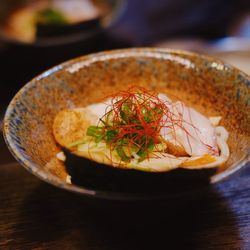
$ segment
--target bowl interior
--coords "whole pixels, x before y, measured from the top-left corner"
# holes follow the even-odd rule
[[[101,196],[105,194],[100,191],[87,189],[73,185],[66,184],[66,174],[63,164],[54,157],[60,149],[53,138],[52,125],[55,116],[61,110],[69,108],[80,107],[97,102],[105,96],[120,89],[124,89],[131,85],[138,85],[167,94],[173,99],[179,99],[208,116],[222,116],[222,125],[228,129],[230,136],[228,141],[231,153],[230,158],[225,166],[218,168],[217,173],[212,177],[214,181],[218,181],[236,170],[247,162],[249,152],[250,118],[249,106],[250,108],[249,91],[250,80],[248,76],[236,69],[223,63],[219,60],[200,55],[178,51],[162,49],[127,49],[94,54],[75,59],[53,68],[34,79],[21,89],[11,102],[6,113],[4,125],[5,138],[8,146],[18,161],[26,168],[44,180],[58,186],[74,191],[87,194]]]

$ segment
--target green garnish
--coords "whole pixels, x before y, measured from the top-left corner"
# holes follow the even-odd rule
[[[37,13],[37,23],[49,25],[63,25],[68,24],[68,22],[64,15],[59,11],[51,8],[47,8],[42,10]]]
[[[140,157],[139,161],[140,161],[144,160],[147,156],[148,153],[153,151],[155,146],[154,143],[154,142],[151,138],[150,140],[147,144],[143,145],[142,146],[140,149],[137,153],[137,155]]]
[[[96,142],[98,143],[99,142],[104,138],[103,129],[103,128],[96,126],[90,126],[87,130],[87,135],[90,136],[94,137]]]
[[[87,131],[87,135],[95,138],[96,143],[102,141],[110,146],[111,150],[115,151],[122,161],[129,162],[134,158],[138,158],[138,161],[142,161],[149,157],[154,150],[157,143],[158,146],[161,141],[160,132],[161,126],[162,128],[161,122],[166,106],[163,102],[161,102],[157,96],[155,96],[141,88],[137,88],[135,89],[131,89],[127,91],[123,91],[114,96],[109,111],[101,118],[98,126],[90,126]]]
[[[126,155],[126,154],[123,147],[121,146],[117,146],[116,149],[116,151],[118,155],[121,159],[121,160],[125,162],[129,162],[130,161],[130,157]]]
[[[118,131],[116,130],[108,130],[107,132],[106,130],[106,134],[105,138],[108,143],[113,141],[117,135]]]

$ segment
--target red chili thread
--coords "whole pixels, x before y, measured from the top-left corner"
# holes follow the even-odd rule
[[[105,121],[104,126],[99,124],[97,125],[103,127],[103,132],[109,130],[113,130],[117,131],[117,135],[115,137],[110,143],[110,152],[116,148],[120,140],[126,138],[127,142],[126,148],[131,155],[132,151],[132,147],[136,147],[140,149],[148,145],[151,140],[155,147],[153,152],[166,153],[157,148],[157,144],[164,143],[161,138],[160,132],[162,128],[170,128],[176,140],[175,129],[177,127],[183,130],[187,137],[192,137],[192,136],[186,129],[182,123],[186,123],[183,119],[183,114],[180,113],[176,114],[171,111],[167,106],[173,104],[169,102],[161,100],[156,93],[137,86],[133,86],[125,90],[120,91],[112,95],[104,97],[111,99],[111,104],[107,106],[106,111],[103,117],[101,117],[100,121]],[[124,112],[125,117],[131,120],[123,124],[123,119],[120,112]],[[150,120],[145,120],[145,113],[151,115]],[[146,147],[146,157],[149,158],[150,151]],[[193,127],[197,133],[198,129],[194,125],[187,122],[187,123]],[[203,144],[212,150],[210,145]],[[160,158],[155,153],[153,157]],[[124,110],[124,105],[127,106],[127,110]],[[152,159],[152,151],[150,156]],[[164,115],[166,119],[163,119]],[[141,141],[144,144],[140,144]],[[188,142],[190,143],[188,138]]]

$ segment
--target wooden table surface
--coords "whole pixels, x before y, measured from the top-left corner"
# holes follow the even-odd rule
[[[1,140],[1,162],[0,169],[1,173],[0,190],[0,249],[69,249],[102,250],[110,249],[115,250],[152,249],[250,249],[250,167],[246,167],[239,173],[222,183],[190,193],[185,192],[165,200],[156,202],[116,202],[85,198],[54,187],[42,182],[22,168],[19,164],[15,163]]]

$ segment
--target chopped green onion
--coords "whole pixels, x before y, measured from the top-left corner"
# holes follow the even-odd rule
[[[88,126],[87,133],[88,136],[92,136],[98,138],[101,134],[102,136],[102,128],[95,126],[90,126],[89,128]]]
[[[107,142],[112,142],[115,138],[118,132],[115,130],[110,130],[106,132],[106,138]]]
[[[100,127],[95,126],[91,126],[87,129],[87,133],[85,133],[89,136],[95,137],[96,139],[96,143],[100,142],[104,137],[103,133],[103,129]]]
[[[37,13],[37,22],[43,24],[60,25],[64,25],[68,23],[68,22],[64,15],[59,11],[51,8],[47,8],[42,10]]]
[[[118,155],[121,159],[122,161],[129,162],[130,161],[130,157],[127,156],[122,146],[118,146],[117,148],[116,146],[116,151]]]
[[[140,157],[139,160],[139,161],[143,161],[148,155],[148,154],[154,150],[154,141],[151,139],[147,144],[143,145],[140,149],[136,154]]]

